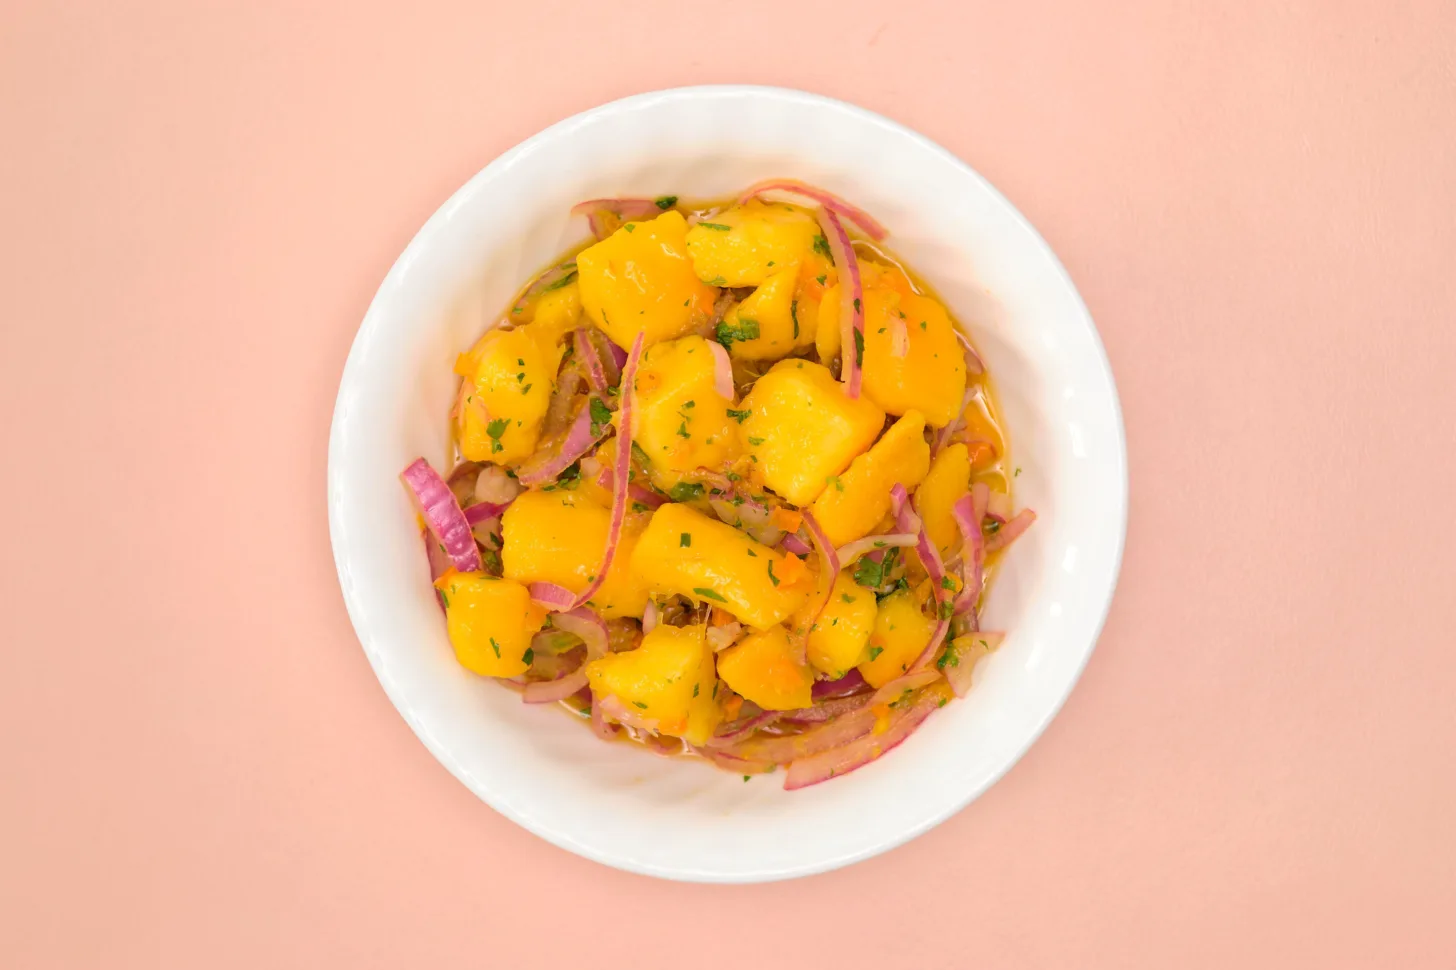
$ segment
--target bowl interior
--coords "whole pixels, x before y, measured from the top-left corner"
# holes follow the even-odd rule
[[[390,698],[436,757],[490,805],[553,843],[611,865],[670,878],[745,882],[821,871],[886,849],[934,825],[984,790],[1021,755],[1064,701],[1092,649],[1116,581],[1126,516],[1125,455],[1115,390],[1097,334],[1075,290],[1054,255],[1014,208],[962,163],[918,135],[859,109],[802,93],[756,88],[697,88],[618,101],[554,126],[493,162],[444,205],[418,234],[381,287],[350,353],[336,408],[328,465],[331,527],[341,584],[358,635]],[[618,195],[720,197],[769,176],[792,176],[823,186],[867,209],[891,229],[890,245],[937,288],[979,347],[996,382],[1010,435],[1018,502],[1036,509],[1040,519],[1012,552],[989,598],[985,626],[1009,631],[1004,647],[981,665],[972,695],[939,711],[900,749],[853,774],[800,792],[783,792],[782,773],[746,781],[693,761],[657,758],[632,746],[604,744],[559,708],[526,707],[516,695],[464,671],[453,658],[430,587],[419,534],[397,473],[418,455],[445,466],[453,361],[498,314],[523,279],[588,231],[567,210],[581,199]]]

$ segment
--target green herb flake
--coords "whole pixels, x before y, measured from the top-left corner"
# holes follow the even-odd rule
[[[927,330],[927,321],[920,321],[920,327],[923,331]]]
[[[635,440],[631,446],[632,457],[645,468],[650,467],[649,459],[647,454]]]
[[[751,410],[736,410],[729,407],[726,411],[727,416],[741,424],[752,414]]]
[[[669,490],[669,497],[676,502],[688,502],[702,497],[704,493],[703,484],[690,482],[677,482]]]
[[[938,669],[944,670],[947,666],[954,667],[959,666],[960,659],[957,653],[953,650],[948,649],[937,661],[936,665]]]
[[[716,276],[711,279],[704,282],[708,285],[713,286],[723,287],[727,285],[727,282],[725,278],[721,276]]]
[[[774,587],[778,587],[781,581],[775,576],[773,568],[773,562],[770,560],[767,564],[767,573]]]
[[[523,396],[529,393],[533,386],[533,384],[527,384],[520,389]]]
[[[692,695],[695,699],[698,695],[699,697],[700,688],[699,684],[695,683],[693,689]]]
[[[438,593],[442,601],[444,606],[448,609],[449,605],[449,600],[447,594],[442,590],[437,590]]]
[[[869,648],[869,657],[871,661],[875,660],[882,653],[884,648],[877,646],[873,646]]]
[[[540,293],[544,293],[549,292],[563,288],[576,280],[578,276],[578,272],[574,269],[559,279],[552,282],[541,289]]]
[[[869,588],[876,588],[883,584],[884,578],[884,563],[877,563],[868,557],[864,557],[857,561],[853,577],[854,581],[861,586]]]
[[[743,342],[758,338],[761,334],[761,329],[757,320],[740,317],[736,325],[730,324],[725,321],[717,325],[715,334],[719,343],[726,349],[731,347],[734,342]]]
[[[799,337],[800,329],[799,322],[797,318],[797,300],[791,301],[791,316],[793,324],[793,338],[796,339]]]
[[[633,704],[640,709],[646,710],[648,705],[642,702],[638,701],[634,701]]]
[[[497,659],[501,658],[501,653],[499,645],[494,637],[490,637],[489,642],[494,652]]]
[[[631,223],[628,223],[623,226],[626,232],[631,233],[635,230],[635,224]]]
[[[1019,477],[1022,471],[1020,467],[1015,468],[1013,477]]]
[[[668,195],[657,198],[653,201],[659,209],[664,211],[676,205],[678,198],[676,195]]]
[[[856,602],[856,597],[852,596],[848,594],[841,594],[840,600],[847,604],[851,604]]]
[[[726,599],[713,590],[705,588],[700,588],[694,587],[692,592],[697,595],[707,599],[722,603],[727,603]]]
[[[696,225],[701,228],[717,231],[730,231],[732,227],[728,225],[716,223],[704,222],[700,222]]]
[[[951,590],[955,590],[955,584],[953,579],[948,575],[942,577],[940,584],[942,589]]]
[[[864,337],[861,330],[856,329],[852,332],[855,346],[855,361],[857,367],[862,367],[864,354]]]
[[[507,419],[502,418],[489,421],[486,429],[488,437],[492,439],[492,453],[497,453],[504,450],[500,440],[510,422]]]
[[[842,493],[846,490],[839,476],[828,476],[825,480],[826,484],[831,484],[835,486],[836,490]]]
[[[827,274],[823,274],[816,277],[816,280],[821,286],[825,284],[827,278]]]
[[[676,430],[676,434],[681,437],[687,439],[692,436],[686,427],[686,418],[680,424],[679,428]]]
[[[593,438],[599,437],[612,420],[612,412],[600,398],[591,397],[589,407],[591,427],[591,434]]]
[[[533,663],[534,657],[534,651],[532,648],[528,647],[522,657],[523,662],[529,665]]]
[[[686,532],[680,534],[680,548],[691,547],[691,534]]]
[[[834,262],[832,251],[825,236],[821,234],[815,236],[813,244],[813,251],[823,256],[833,264]]]
[[[989,535],[994,534],[999,531],[1001,527],[1001,523],[993,518],[983,524],[983,532]]]
[[[748,556],[756,558],[756,553],[751,547],[746,550]]]
[[[747,440],[750,445],[755,447],[764,444],[765,440],[764,438],[760,437],[749,436]]]

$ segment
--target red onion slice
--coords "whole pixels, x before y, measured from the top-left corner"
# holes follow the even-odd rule
[[[789,193],[806,198],[852,222],[874,240],[881,241],[888,233],[883,226],[861,209],[826,191],[797,180],[789,179],[769,179],[750,186],[737,200],[740,205],[763,193],[773,191]]]
[[[559,265],[548,268],[526,289],[513,305],[510,318],[522,310],[532,297],[553,286],[565,286],[577,272],[576,264],[573,259]]]
[[[573,333],[573,344],[577,360],[582,364],[588,381],[594,391],[605,394],[609,386],[601,358],[596,347],[584,331],[579,329]]]
[[[1023,509],[995,533],[985,539],[986,553],[998,551],[1007,547],[1030,527],[1036,518],[1036,513],[1029,509]]]
[[[865,554],[891,547],[907,547],[916,545],[919,540],[917,534],[909,532],[867,536],[849,543],[837,550],[836,554],[841,569],[846,568]]]
[[[818,210],[819,221],[839,273],[841,304],[841,379],[847,386],[849,398],[859,398],[864,342],[863,288],[859,265],[851,240],[835,212],[826,208]]]
[[[556,613],[551,616],[553,626],[580,638],[586,646],[589,661],[605,656],[608,652],[609,634],[605,621],[594,611],[584,606],[579,606],[569,611]]]
[[[772,711],[764,711],[751,717],[720,727],[713,737],[708,740],[707,745],[714,748],[730,747],[746,739],[760,728],[765,727],[777,721],[786,712]]]
[[[553,446],[533,454],[517,471],[517,479],[520,484],[529,488],[555,479],[572,464],[585,455],[611,428],[610,424],[594,425],[591,414],[590,400],[597,400],[592,397],[580,410],[559,446]]]
[[[934,692],[927,692],[912,706],[892,712],[889,727],[881,734],[865,734],[840,747],[811,756],[799,758],[790,764],[785,781],[785,790],[796,790],[849,773],[876,759],[900,744],[941,705],[942,698]]]
[[[984,509],[985,495],[990,491],[984,483],[977,483],[969,494],[961,497],[952,507],[952,515],[962,536],[961,564],[963,587],[956,599],[955,612],[961,614],[973,609],[980,596],[982,586],[985,550],[980,524]]]
[[[1012,507],[1009,495],[1003,492],[992,491],[989,495],[985,511],[986,517],[993,519],[1003,525],[1012,518]]]
[[[964,421],[964,414],[976,394],[975,388],[968,388],[964,394],[959,408],[956,412],[956,416],[939,432],[932,446],[932,458],[949,445],[953,437]]]
[[[570,211],[571,216],[585,215],[594,236],[599,240],[606,237],[605,222],[600,218],[603,213],[614,214],[624,221],[639,220],[654,217],[663,211],[653,199],[626,198],[605,198],[585,201],[577,204]]]
[[[858,669],[852,669],[848,674],[841,678],[831,681],[816,681],[811,692],[815,700],[829,699],[847,696],[863,689],[867,685]]]
[[[844,714],[820,726],[798,734],[779,737],[759,737],[746,740],[731,749],[731,753],[749,760],[773,764],[785,764],[845,745],[871,732],[878,717],[867,705]]]
[[[560,701],[571,697],[587,686],[588,680],[584,670],[579,669],[571,673],[551,681],[530,682],[525,685],[522,696],[523,703],[538,704]]]
[[[510,503],[498,504],[487,502],[479,502],[464,509],[463,513],[467,521],[473,526],[497,517],[503,513]]]
[[[951,642],[941,663],[941,668],[957,697],[964,697],[970,689],[975,665],[980,658],[995,651],[1004,639],[1005,633],[974,632],[957,638]]]
[[[734,399],[734,386],[731,363],[727,350],[719,343],[715,341],[707,341],[714,358],[715,372],[715,391],[731,405]]]
[[[917,535],[916,552],[931,581],[937,622],[927,645],[911,666],[909,673],[913,674],[930,664],[946,635],[953,610],[947,599],[946,574],[937,546],[930,538],[922,520],[911,508],[904,486],[898,483],[892,488],[892,504],[896,511],[897,525],[901,532],[914,531]]]
[[[968,374],[979,375],[985,372],[984,363],[969,341],[968,337],[957,328],[955,334],[963,349]]]
[[[639,485],[634,483],[628,485],[628,495],[633,502],[644,505],[649,509],[656,509],[666,502],[666,498]]]
[[[611,740],[617,735],[617,726],[607,723],[600,699],[593,695],[591,705],[590,723],[594,733],[603,740]]]
[[[849,696],[825,699],[816,703],[808,708],[785,712],[781,720],[788,723],[800,724],[821,723],[859,709],[871,703],[871,696],[865,692]]]
[[[606,695],[600,699],[599,705],[604,715],[629,728],[651,734],[657,733],[659,726],[659,720],[645,717],[630,708],[619,698],[613,695]]]
[[[443,548],[455,568],[461,572],[476,572],[482,570],[482,563],[471,528],[455,496],[447,484],[422,457],[402,471],[401,476],[430,532]]]
[[[574,607],[575,595],[572,591],[554,583],[542,582],[533,582],[528,585],[528,593],[533,602],[553,612],[563,612],[568,611]]]
[[[802,511],[804,525],[808,530],[819,555],[821,566],[819,585],[825,588],[819,595],[819,601],[813,611],[809,627],[816,623],[831,599],[834,585],[840,570],[839,560],[835,549],[813,515],[807,508]]]
[[[807,555],[812,552],[812,547],[796,534],[786,534],[783,538],[781,544],[784,549],[791,553],[798,555]]]

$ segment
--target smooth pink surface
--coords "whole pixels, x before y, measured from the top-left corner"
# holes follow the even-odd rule
[[[6,461],[0,680],[0,964],[9,967],[542,967],[1449,968],[1456,964],[1456,518],[1451,505],[1456,464],[1456,8],[1450,3],[769,2],[693,3],[32,3],[0,10],[0,408]],[[793,85],[862,103],[937,138],[989,177],[1036,223],[1069,267],[1104,335],[1123,395],[1131,454],[1132,516],[1122,584],[1098,651],[1065,710],[1024,760],[970,809],[903,849],[822,878],[760,887],[693,887],[623,875],[556,850],[489,811],[431,759],[386,700],[352,634],[334,577],[324,517],[325,442],[334,392],[349,342],[375,288],[414,230],[449,193],[498,152],[558,118],[622,94],[689,83],[742,81]]]

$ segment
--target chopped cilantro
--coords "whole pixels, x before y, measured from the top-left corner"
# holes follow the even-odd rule
[[[726,322],[721,322],[717,325],[716,332],[717,341],[726,348],[730,348],[733,342],[742,342],[758,338],[761,333],[760,325],[757,320],[740,317],[736,325],[731,325]]]
[[[591,434],[593,438],[599,437],[612,420],[612,412],[600,398],[592,397],[590,400],[589,409],[591,425]]]
[[[767,573],[774,587],[776,587],[780,584],[780,580],[775,576],[773,568],[773,563],[770,559],[767,564]]]
[[[499,440],[507,428],[509,423],[507,419],[502,418],[493,420],[488,423],[486,430],[488,435],[492,440],[492,453],[497,453],[503,450],[503,446]]]
[[[449,606],[449,600],[447,594],[442,590],[437,590],[438,594],[444,606],[448,608]]]
[[[645,468],[650,468],[650,463],[648,456],[638,443],[634,441],[631,446],[632,457]]]
[[[827,274],[822,274],[818,276],[817,275],[816,280],[821,286],[825,284],[827,278]]]
[[[853,332],[853,338],[855,346],[855,358],[856,366],[862,366],[864,354],[864,338],[861,330],[855,329]]]
[[[757,557],[753,549],[749,548],[746,551],[750,557]]]
[[[705,281],[707,285],[721,287],[726,286],[726,279],[721,276],[716,276],[709,280]]]
[[[732,418],[741,424],[753,413],[749,410],[736,410],[729,407],[726,411],[727,416]]]
[[[797,317],[797,300],[791,301],[791,316],[793,324],[793,338],[798,339],[800,330],[799,323]]]
[[[838,492],[844,492],[845,490],[843,483],[839,476],[828,476],[825,480],[826,484],[833,484]]]
[[[677,435],[686,439],[691,437],[691,436],[686,427],[686,419],[684,418],[676,432]]]
[[[949,666],[953,667],[958,666],[960,661],[957,652],[949,648],[938,660],[936,664],[937,668],[942,670]]]
[[[749,436],[747,440],[751,446],[759,446],[765,443],[765,438],[759,437]]]
[[[1022,469],[1018,466],[1014,471],[1014,477],[1018,477],[1021,473]]]
[[[674,502],[685,502],[700,498],[704,492],[704,487],[700,483],[684,482],[678,482],[671,487],[668,494]]]
[[[948,574],[942,577],[940,585],[942,589],[951,590],[955,589],[955,584],[953,579]]]
[[[501,656],[500,647],[494,637],[490,637],[489,642],[498,660]]]
[[[991,519],[983,524],[983,532],[989,535],[994,534],[999,531],[1001,527],[1001,523],[995,519]]]
[[[629,233],[632,233],[635,229],[635,224],[629,222],[622,227]]]
[[[685,548],[691,546],[691,534],[686,532],[680,534],[680,547]]]
[[[534,656],[534,652],[532,648],[528,647],[522,657],[523,662],[529,665],[533,662]]]
[[[704,588],[700,588],[694,587],[692,592],[704,598],[713,600],[718,602],[727,603],[726,599],[716,592],[710,589]]]
[[[705,222],[699,222],[697,225],[701,228],[718,231],[730,231],[731,227],[724,224]]]
[[[646,710],[648,705],[642,702],[638,701],[634,701],[633,704],[640,709]]]
[[[666,210],[677,204],[678,197],[674,195],[666,195],[658,198],[654,200],[655,205],[661,210]]]
[[[833,264],[834,261],[832,252],[828,243],[827,239],[824,235],[820,234],[815,236],[813,244],[813,251],[827,258]]]
[[[856,583],[862,586],[875,589],[883,583],[883,564],[875,562],[867,556],[857,562],[853,576]]]
[[[877,646],[873,646],[869,648],[869,657],[871,661],[875,660],[883,651],[884,648]]]
[[[578,274],[577,270],[573,269],[570,272],[542,288],[541,293],[550,292],[565,287],[577,279]]]
[[[847,604],[850,604],[856,602],[856,597],[852,596],[848,594],[841,594],[841,601]]]

